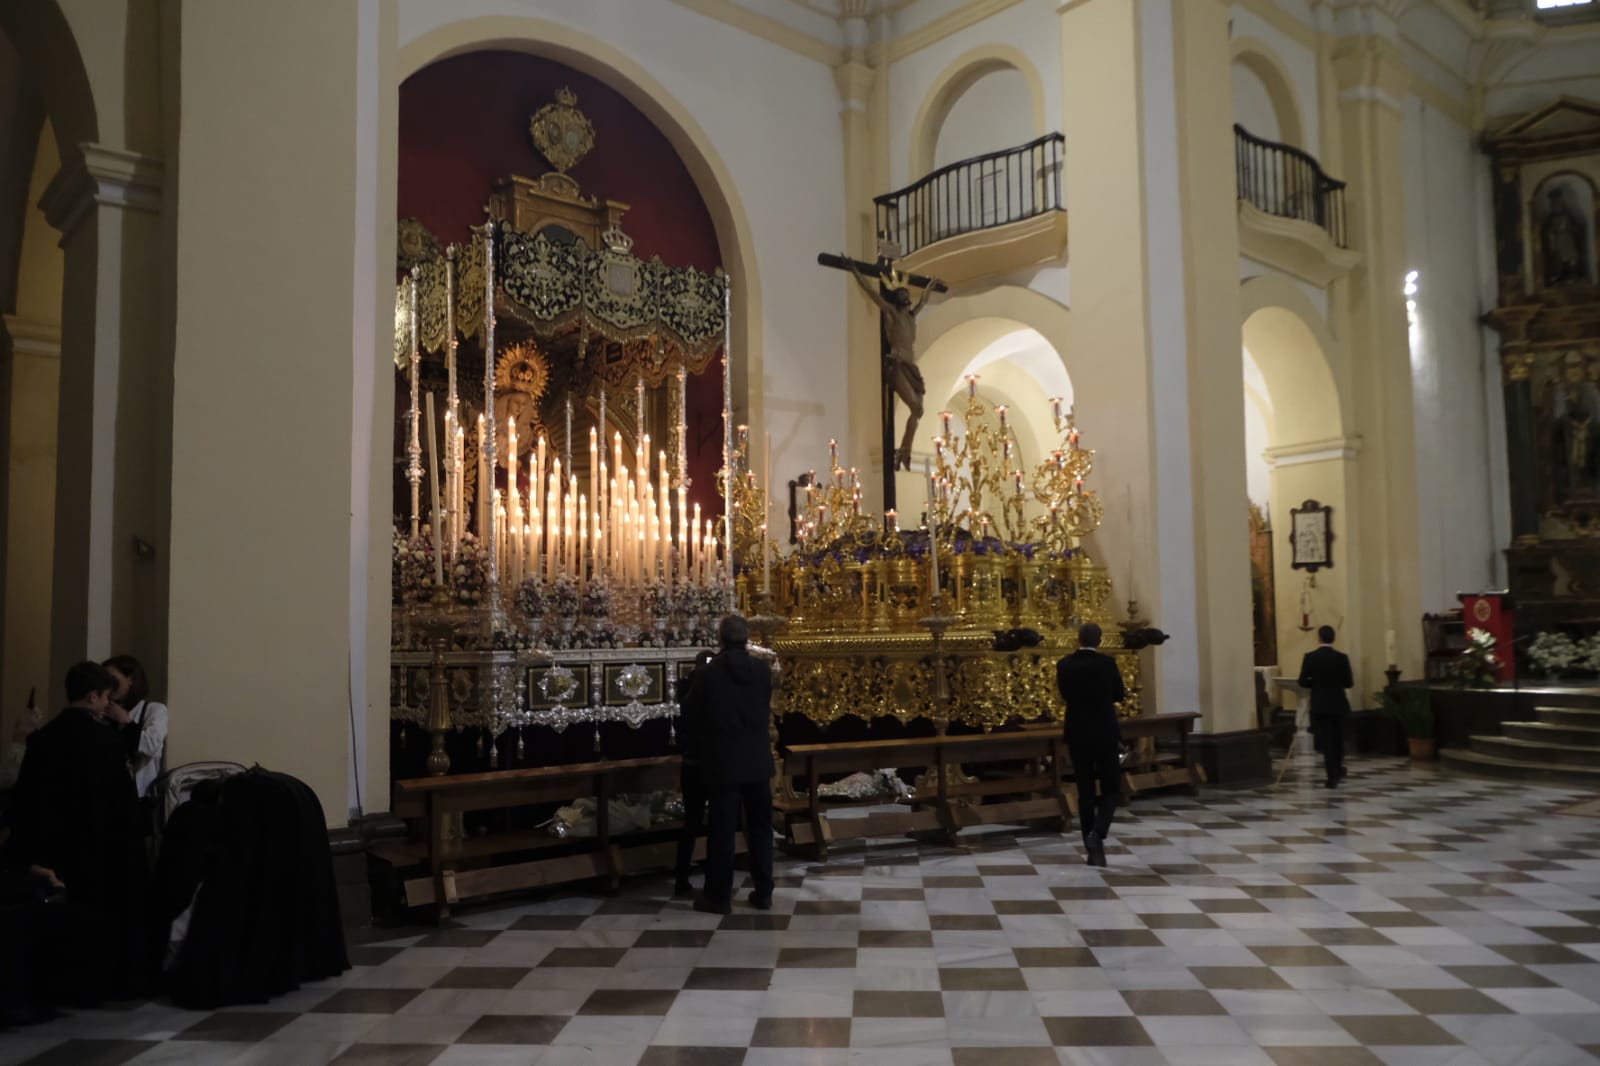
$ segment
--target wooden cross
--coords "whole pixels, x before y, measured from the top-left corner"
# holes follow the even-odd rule
[[[895,482],[895,396],[885,371],[887,360],[880,358],[880,376],[882,443],[883,510],[897,510]],[[856,272],[879,280],[881,290],[885,289],[883,284],[893,267],[894,259],[881,251],[876,262],[870,263],[824,252],[817,256],[818,264],[830,268]],[[935,292],[947,292],[949,287],[937,279],[916,274],[897,276],[901,284]],[[880,319],[880,357],[889,355],[889,344]]]

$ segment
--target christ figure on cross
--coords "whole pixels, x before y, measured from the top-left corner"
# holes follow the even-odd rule
[[[916,318],[926,304],[935,288],[931,285],[923,288],[921,295],[914,301],[903,277],[891,269],[885,286],[879,279],[869,280],[849,258],[841,256],[848,264],[851,274],[880,311],[883,340],[883,381],[908,408],[908,422],[894,458],[894,469],[911,470],[912,445],[917,427],[924,410],[923,401],[926,390],[924,378],[915,361]]]

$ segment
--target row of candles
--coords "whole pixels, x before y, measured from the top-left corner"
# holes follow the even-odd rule
[[[635,447],[633,467],[625,466],[621,433],[614,433],[611,463],[601,457],[597,427],[590,428],[587,492],[581,491],[578,473],[564,467],[541,435],[526,459],[526,496],[521,486],[523,470],[514,422],[508,423],[507,492],[480,493],[479,530],[494,522],[498,572],[514,586],[528,578],[589,580],[606,578],[615,588],[641,587],[660,580],[711,587],[721,582],[720,546],[712,518],[702,517],[700,503],[689,504],[685,484],[672,491],[666,452],[660,451],[654,477],[648,463],[650,436],[645,434]],[[450,409],[445,416],[446,447],[442,496],[438,476],[440,466],[433,394],[425,396],[431,524],[434,544],[458,546],[465,531],[464,433]],[[478,485],[492,486],[483,449],[479,450]],[[435,551],[435,582],[444,587],[444,551]],[[479,415],[479,440],[485,431]]]
[[[522,489],[522,469],[515,427],[508,425],[509,476],[505,495],[496,488],[493,498],[500,571],[514,586],[527,578],[588,580],[605,579],[616,588],[640,588],[658,581],[707,586],[721,583],[720,546],[711,517],[702,518],[700,504],[690,505],[682,479],[674,491],[665,450],[658,452],[656,472],[650,471],[650,438],[647,433],[636,443],[632,468],[625,464],[621,433],[614,433],[610,461],[601,452],[598,427],[590,427],[586,492],[577,472],[563,467],[560,455],[549,454],[544,436],[540,436],[526,459],[526,498]],[[480,459],[480,478],[487,477]]]

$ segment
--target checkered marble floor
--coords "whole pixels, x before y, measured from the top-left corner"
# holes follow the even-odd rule
[[[355,948],[351,973],[258,1008],[191,1014],[157,1002],[80,1014],[0,1039],[0,1063],[593,1064],[600,1066],[1035,1066],[1559,1066],[1600,1061],[1600,821],[1551,813],[1585,798],[1581,793],[1465,778],[1395,760],[1355,761],[1344,790],[1325,792],[1309,758],[1276,790],[1141,797],[1117,826],[1107,871],[1085,867],[1075,840],[1038,832],[990,831],[959,850],[890,840],[838,852],[824,865],[781,859],[774,911],[705,916],[667,898],[667,879],[634,880],[614,898],[576,892],[461,913],[450,927]]]

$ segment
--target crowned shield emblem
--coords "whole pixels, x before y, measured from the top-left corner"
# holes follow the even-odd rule
[[[576,108],[577,96],[569,88],[564,87],[556,93],[556,102],[544,106],[530,118],[530,132],[536,150],[559,173],[564,173],[579,162],[592,148],[595,142],[594,128],[588,118]]]

